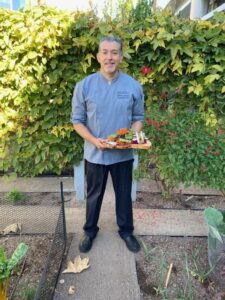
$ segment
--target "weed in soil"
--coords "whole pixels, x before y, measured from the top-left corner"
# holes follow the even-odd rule
[[[7,193],[6,192],[5,198],[6,202],[8,202],[12,204],[22,203],[22,204],[26,202],[28,200],[27,196],[18,190],[16,189],[12,189],[12,190]]]
[[[145,248],[142,246],[143,251],[142,251],[136,255],[136,261],[138,280],[141,292],[142,300],[157,300],[161,299],[180,300],[212,300],[219,293],[223,292],[220,287],[215,284],[210,276],[212,274],[208,264],[207,245],[207,238],[185,237],[173,237],[151,236],[142,236],[140,238]],[[166,284],[170,264],[173,264],[167,285]],[[151,257],[149,261],[149,256],[146,256],[146,249],[150,248]],[[153,244],[155,248],[151,248]]]

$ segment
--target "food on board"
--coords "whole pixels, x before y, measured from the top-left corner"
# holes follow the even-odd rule
[[[151,144],[145,136],[144,132],[140,131],[141,132],[137,132],[132,129],[129,130],[125,128],[120,128],[120,129],[116,131],[117,132],[108,136],[106,142],[109,146],[109,148],[118,148],[122,149],[131,148],[147,149],[151,147]]]

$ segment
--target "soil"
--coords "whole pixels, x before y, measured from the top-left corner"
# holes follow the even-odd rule
[[[138,280],[140,287],[142,300],[156,300],[160,299],[181,300],[220,300],[225,299],[225,292],[220,284],[216,282],[208,263],[207,237],[187,237],[153,236],[139,236],[142,245],[142,249],[139,253],[135,254]],[[40,235],[0,236],[0,245],[3,245],[9,256],[21,240],[29,245],[29,249],[25,261],[21,262],[14,272],[10,280],[9,291],[9,296],[17,284],[14,296],[9,298],[12,300],[28,300],[24,293],[29,288],[36,288],[43,268],[45,259],[52,241],[52,235]],[[137,200],[133,205],[134,208],[139,208],[146,209],[150,208],[169,209],[198,209],[202,210],[209,206],[225,209],[225,201],[223,196],[205,195],[186,195],[174,194],[169,198],[165,198],[161,193],[141,192],[137,192]],[[24,203],[17,202],[16,205],[60,205],[60,193],[26,193],[27,199]],[[64,193],[65,204],[71,206],[74,198],[73,193]],[[171,274],[168,280],[167,287],[165,288],[166,279],[171,263],[172,265]],[[0,193],[0,204],[5,203],[5,193]]]
[[[0,246],[3,246],[7,258],[11,257],[14,250],[15,250],[19,243],[23,242],[28,245],[28,250],[26,256],[20,262],[12,272],[10,277],[8,289],[8,300],[29,300],[34,299],[34,296],[38,287],[40,278],[46,264],[47,258],[53,242],[54,234],[21,234],[11,233],[5,236],[1,231],[5,228],[0,228]],[[7,193],[0,193],[0,210],[2,204],[6,205],[10,204],[24,206],[31,205],[50,206],[48,207],[59,206],[61,202],[60,193],[22,193],[26,198],[26,200],[13,201],[13,199],[6,199]],[[70,201],[75,193],[64,193],[65,205],[69,205]],[[68,235],[68,240],[65,255],[68,250],[69,245],[72,239],[72,236]],[[57,261],[55,270],[51,266],[51,271],[58,272],[58,261]],[[58,251],[54,256],[59,260],[59,255],[57,256]],[[54,261],[53,266],[54,268]]]
[[[141,242],[143,251],[136,254],[136,263],[138,280],[141,292],[142,300],[155,300],[159,299],[182,300],[220,300],[225,299],[224,279],[219,281],[217,276],[209,265],[208,260],[208,242],[207,237],[183,237],[161,236],[142,236],[138,238]],[[213,195],[206,195],[174,194],[167,198],[160,193],[138,192],[136,201],[132,207],[145,209],[154,208],[162,209],[203,210],[207,207],[211,206],[222,209],[225,209],[225,200],[223,196]],[[165,288],[166,278],[169,272],[170,264],[172,267],[167,286]]]
[[[0,245],[3,246],[5,251],[8,258],[11,257],[13,252],[20,242],[23,242],[28,245],[28,251],[25,257],[17,266],[13,271],[9,282],[8,295],[9,299],[18,300],[29,300],[25,297],[30,293],[34,295],[38,285],[40,277],[45,265],[45,261],[52,241],[53,239],[53,235],[34,235],[36,236],[28,235],[23,235],[17,236],[0,236]]]
[[[225,209],[225,197],[222,195],[209,195],[191,194],[193,195],[187,194],[181,194],[175,193],[170,196],[166,197],[159,193],[141,192],[137,192],[137,198],[133,206],[133,207],[137,208],[146,209],[152,208],[159,209],[186,209],[199,210],[199,209],[203,210],[208,207],[212,206],[216,208]]]
[[[15,200],[13,194],[12,196],[8,195],[11,193],[0,192],[0,204],[4,204],[23,205],[30,205],[51,206],[57,206],[61,205],[61,194],[58,192],[31,192],[23,193],[21,194],[25,196],[25,200]],[[65,206],[70,205],[74,197],[74,193],[70,192],[64,192],[64,198]]]

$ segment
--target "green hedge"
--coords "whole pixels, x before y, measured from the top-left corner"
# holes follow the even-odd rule
[[[225,62],[224,51],[225,31],[224,14],[218,14],[210,21],[194,21],[178,19],[169,12],[165,12],[150,16],[142,21],[123,21],[107,17],[102,21],[92,11],[85,13],[68,13],[45,7],[37,7],[30,10],[16,12],[0,9],[0,54],[2,58],[0,65],[0,169],[7,173],[12,171],[24,176],[37,175],[50,170],[59,174],[65,168],[79,161],[82,157],[83,142],[75,133],[70,123],[71,101],[74,85],[88,74],[95,72],[99,68],[95,57],[99,39],[103,35],[114,34],[122,37],[124,44],[124,61],[121,68],[140,81],[143,86],[146,98],[146,116],[150,115],[153,105],[163,115],[170,111],[182,111],[195,110],[200,118],[204,120],[207,128],[214,128],[214,133],[219,128],[224,128],[225,98]],[[146,122],[146,130],[151,131],[152,125]],[[141,156],[146,157],[147,153],[140,152]],[[157,148],[157,155],[161,150]]]

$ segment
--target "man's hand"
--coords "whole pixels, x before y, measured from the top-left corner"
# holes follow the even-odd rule
[[[137,121],[132,124],[132,129],[135,131],[140,132],[143,126],[143,123],[141,121]]]
[[[107,146],[104,139],[98,138],[96,138],[94,144],[98,149],[103,150],[107,148]]]

